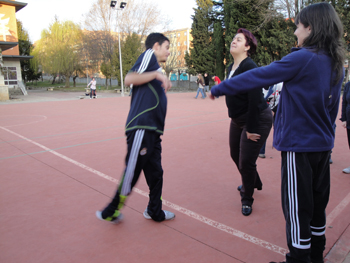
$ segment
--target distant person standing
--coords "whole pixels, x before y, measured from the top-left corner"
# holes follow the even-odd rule
[[[90,85],[90,99],[92,99],[92,96],[95,100],[96,96],[96,81],[94,77],[93,77],[89,84],[86,86],[89,87]]]
[[[205,99],[206,96],[203,90],[204,90],[204,79],[202,75],[200,74],[198,74],[197,84],[198,84],[197,94],[196,94],[195,98],[196,100],[200,92],[202,95],[202,99]]]
[[[204,73],[204,92],[209,92],[209,77],[207,73]]]
[[[347,82],[344,88],[342,103],[342,112],[340,120],[342,121],[342,126],[347,129],[347,134],[349,147],[350,149],[350,82]],[[343,173],[350,174],[350,166],[343,170]]]
[[[215,83],[215,85],[217,85],[221,83],[221,81],[219,77],[217,76],[213,76],[212,78]]]

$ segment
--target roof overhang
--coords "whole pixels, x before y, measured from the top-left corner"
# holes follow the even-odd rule
[[[16,10],[16,12],[20,10],[28,4],[26,3],[16,1],[6,0],[0,0],[0,5],[2,4],[11,6],[15,6]]]
[[[33,56],[28,56],[12,55],[3,55],[2,57],[3,59],[10,58],[14,58],[20,60],[28,60],[33,58]]]
[[[19,44],[17,43],[19,42],[12,42],[0,41],[0,47],[2,51],[4,51],[14,47]]]

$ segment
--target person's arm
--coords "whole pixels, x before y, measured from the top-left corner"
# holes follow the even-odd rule
[[[145,72],[140,74],[136,72],[129,72],[126,76],[124,81],[126,86],[134,85],[135,86],[141,85],[149,82],[155,79],[160,80],[158,81],[162,82],[162,86],[166,92],[168,90],[171,88],[171,83],[167,78],[165,75],[158,71],[152,71],[150,72]]]
[[[270,65],[254,69],[248,71],[226,80],[222,82],[216,86],[212,87],[211,94],[212,92],[212,99],[215,96],[230,95],[234,95],[254,89],[261,89],[261,87],[268,86],[291,79],[300,71],[300,67],[304,66],[305,59],[302,61],[302,54],[295,54],[300,52],[298,51],[290,54],[286,56],[279,61],[273,62]]]

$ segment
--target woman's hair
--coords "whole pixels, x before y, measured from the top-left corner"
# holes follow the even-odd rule
[[[169,39],[167,37],[160,33],[151,33],[147,38],[145,42],[146,51],[148,49],[152,49],[153,45],[158,42],[160,46],[161,45],[163,44],[163,42],[168,41],[170,43]]]
[[[250,48],[247,52],[248,56],[249,56],[253,55],[256,51],[257,47],[257,41],[253,34],[248,30],[243,28],[239,28],[237,31],[237,35],[238,33],[242,33],[245,37],[246,41],[246,46],[250,46]]]
[[[343,33],[343,26],[339,17],[332,5],[326,2],[315,3],[302,9],[300,13],[296,16],[295,21],[296,26],[300,23],[305,27],[310,26],[311,31],[309,36],[304,39],[303,44],[304,47],[315,47],[316,51],[323,50],[328,51],[332,59],[332,66],[336,73],[335,83],[338,83],[343,74],[343,66],[345,58],[345,49],[342,41]]]
[[[201,81],[203,83],[204,83],[204,79],[202,75],[202,73],[201,75],[199,72],[198,77]]]

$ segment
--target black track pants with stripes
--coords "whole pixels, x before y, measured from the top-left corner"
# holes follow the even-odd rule
[[[286,221],[286,231],[288,247],[290,252],[286,255],[287,263],[293,262],[306,262],[319,263],[323,262],[323,252],[325,248],[325,233],[326,217],[325,210],[328,203],[330,190],[330,172],[329,161],[330,151],[324,152],[310,152],[304,153],[286,152],[282,152],[282,185],[281,189],[282,195],[282,205],[284,214]]]
[[[162,221],[165,219],[165,215],[162,209],[162,201],[163,171],[161,163],[161,141],[160,134],[152,131],[143,130],[138,130],[132,131],[127,134],[127,144],[128,150],[125,162],[126,162],[126,168],[122,177],[122,180],[119,185],[116,193],[110,204],[102,211],[102,217],[106,218],[113,215],[116,211],[121,209],[124,204],[126,197],[130,194],[132,189],[135,185],[139,178],[141,171],[143,171],[149,188],[149,193],[148,214],[156,221]]]

